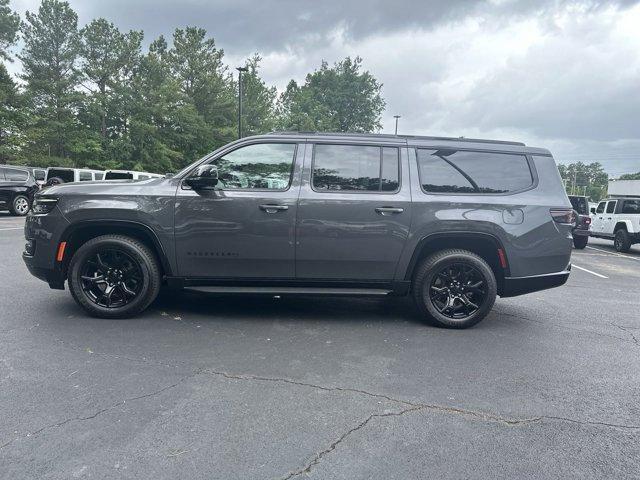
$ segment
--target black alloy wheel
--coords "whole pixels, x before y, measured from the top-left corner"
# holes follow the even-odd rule
[[[123,235],[104,235],[89,240],[78,248],[72,255],[69,265],[67,278],[70,291],[77,303],[91,315],[103,318],[122,318],[134,316],[148,307],[158,295],[162,281],[162,271],[155,252],[148,246],[139,240]]]
[[[477,312],[487,297],[487,286],[483,276],[476,267],[463,263],[452,263],[435,274],[432,278],[428,294],[429,300],[439,313],[454,320],[465,320]]]
[[[495,301],[497,293],[497,283],[494,272],[485,259],[470,251],[461,249],[449,249],[436,252],[424,259],[416,268],[411,287],[415,303],[425,320],[440,327],[461,329],[473,326],[487,316]]]
[[[97,251],[85,259],[81,269],[82,290],[91,301],[99,306],[107,308],[117,308],[122,307],[134,300],[140,294],[143,284],[143,273],[137,262],[127,252],[114,248],[106,248]]]

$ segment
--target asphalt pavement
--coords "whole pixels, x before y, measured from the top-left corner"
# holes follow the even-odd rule
[[[0,479],[176,479],[257,479],[592,478],[640,478],[640,245],[624,256],[615,252],[611,242],[593,239],[586,250],[574,251],[572,275],[564,287],[510,299],[498,299],[492,313],[475,328],[456,332],[424,325],[408,299],[281,298],[215,296],[165,291],[143,316],[125,321],[88,318],[65,291],[56,291],[29,275],[20,257],[23,246],[22,220],[0,213]]]

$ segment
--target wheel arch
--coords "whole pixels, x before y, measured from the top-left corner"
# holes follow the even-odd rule
[[[509,264],[506,251],[500,239],[494,235],[484,232],[453,231],[449,232],[440,232],[427,235],[420,240],[415,248],[405,274],[405,281],[412,281],[416,268],[422,259],[438,251],[449,249],[462,249],[470,251],[478,255],[488,263],[494,273],[497,282],[498,294],[501,294],[504,283],[504,278],[509,276]],[[504,267],[500,255],[500,249],[504,258]]]
[[[633,228],[629,229],[630,225],[632,228],[631,222],[627,220],[623,220],[621,221],[617,221],[613,230],[614,234],[619,230],[622,229],[626,230],[629,233],[633,233]]]
[[[60,241],[67,243],[64,266],[65,271],[72,256],[79,247],[90,239],[103,235],[115,234],[128,236],[136,239],[142,242],[154,252],[160,262],[163,275],[172,275],[172,269],[166,252],[156,234],[151,228],[144,224],[128,220],[84,220],[79,222],[69,225],[62,235]]]

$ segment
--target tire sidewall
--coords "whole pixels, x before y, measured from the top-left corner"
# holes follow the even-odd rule
[[[619,252],[627,252],[630,247],[626,230],[621,229],[616,232],[614,239],[614,245],[615,249]]]
[[[575,249],[583,249],[587,246],[589,237],[585,236],[584,237],[579,236],[575,237],[574,237],[573,241]]]
[[[152,273],[148,260],[136,245],[119,239],[101,239],[97,238],[86,243],[73,255],[69,268],[68,280],[71,293],[78,303],[90,313],[102,317],[110,317],[115,318],[132,315],[144,309],[152,299],[153,291],[151,287]],[[119,249],[131,256],[143,273],[143,286],[138,296],[131,302],[121,307],[113,308],[107,308],[96,304],[87,296],[82,287],[81,272],[85,260],[100,250],[111,248]]]
[[[481,321],[489,312],[493,306],[497,292],[497,286],[494,274],[490,267],[478,257],[473,254],[467,254],[461,252],[444,256],[434,261],[427,260],[429,270],[427,274],[423,276],[419,286],[418,285],[420,300],[429,317],[434,320],[437,325],[452,328],[466,328],[474,325]],[[433,304],[429,295],[429,289],[434,276],[449,265],[455,264],[464,263],[476,268],[480,272],[487,287],[487,295],[485,300],[479,309],[470,316],[462,320],[458,320],[452,319],[440,313]]]

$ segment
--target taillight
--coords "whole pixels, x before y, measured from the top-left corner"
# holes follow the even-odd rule
[[[589,225],[591,224],[592,220],[591,218],[587,216],[587,217],[584,218],[584,224],[588,226]]]
[[[555,209],[550,209],[550,213],[554,221],[557,223],[568,225],[575,226],[577,218],[577,214],[573,209],[563,208],[553,208]]]

